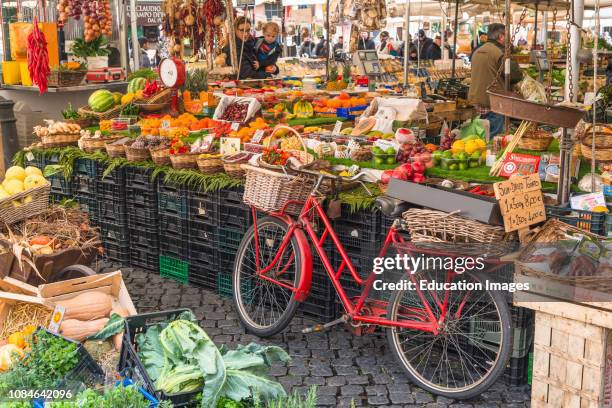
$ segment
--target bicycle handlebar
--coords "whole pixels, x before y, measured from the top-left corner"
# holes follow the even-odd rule
[[[361,172],[351,177],[346,177],[334,175],[332,174],[322,173],[318,171],[314,171],[302,168],[297,170],[297,171],[301,172],[322,178],[327,178],[338,181],[357,181],[367,174],[365,172]]]

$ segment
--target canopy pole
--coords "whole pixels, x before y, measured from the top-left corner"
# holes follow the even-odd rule
[[[330,0],[326,0],[326,17],[325,26],[327,38],[327,42],[326,63],[326,78],[330,79],[329,78],[330,66],[331,43],[330,34],[330,27],[329,23],[330,13],[329,7],[330,9]]]
[[[116,10],[118,14],[119,25],[119,46],[121,65],[128,72],[130,71],[129,62],[129,53],[128,40],[127,25],[126,16],[127,6],[124,1],[119,2],[121,3],[116,4]]]
[[[140,63],[139,59],[140,55],[140,48],[138,40],[137,27],[136,4],[136,0],[130,0],[130,22],[132,45],[134,65],[134,71],[138,70],[140,67]]]
[[[538,7],[539,3],[536,2],[535,7],[535,13],[534,32],[532,45],[532,49],[535,49],[537,44],[538,26]]]
[[[404,45],[404,67],[403,78],[404,88],[406,89],[408,82],[408,64],[410,56],[410,44],[408,40],[410,25],[410,12],[411,2],[407,2],[405,6],[405,22]]]
[[[584,7],[584,0],[573,0],[572,5],[569,10],[570,16],[570,31],[571,35],[569,47],[571,47],[571,55],[568,56],[566,63],[568,68],[571,64],[572,70],[572,88],[574,91],[573,97],[570,101],[570,79],[568,74],[566,77],[564,93],[566,101],[575,102],[577,97],[579,71],[580,65],[577,56],[581,46],[581,27],[583,23]]]
[[[453,44],[452,67],[452,73],[451,77],[455,79],[456,67],[456,58],[457,40],[458,22],[459,0],[456,0],[455,3],[454,24],[453,37]]]
[[[595,95],[597,95],[598,89],[597,83],[598,65],[598,51],[600,28],[600,0],[596,0],[595,5],[595,30],[594,37],[593,60],[593,91]],[[596,145],[595,141],[596,133],[597,113],[595,101],[594,97],[593,106],[592,134],[591,159],[591,191],[595,192],[595,180],[596,164],[595,157]]]

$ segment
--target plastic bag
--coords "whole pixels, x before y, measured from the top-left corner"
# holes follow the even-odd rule
[[[527,75],[525,75],[524,79],[518,84],[520,92],[524,99],[534,102],[543,104],[547,103],[547,99],[545,87],[543,85]]]
[[[475,135],[485,140],[486,140],[486,130],[483,124],[481,119],[477,117],[472,119],[468,121],[461,127],[460,132],[460,136],[462,139],[468,136]]]

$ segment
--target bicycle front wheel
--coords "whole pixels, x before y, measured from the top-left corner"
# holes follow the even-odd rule
[[[257,221],[257,239],[256,239],[254,226],[250,227],[241,241],[236,257],[233,275],[233,284],[234,302],[240,319],[248,332],[263,337],[270,337],[284,330],[293,317],[298,306],[293,289],[297,288],[301,273],[302,254],[299,248],[296,236],[292,236],[287,245],[281,253],[281,245],[287,233],[289,227],[286,223],[274,217],[266,217]],[[267,280],[258,275],[257,264],[261,270],[272,264],[276,256],[280,252],[279,257],[272,267],[265,275],[274,281]]]
[[[500,292],[485,289],[484,280],[479,274],[465,273],[461,275],[455,275],[451,283],[465,282],[465,290],[430,289],[421,291],[422,299],[416,290],[397,291],[391,297],[387,312],[388,318],[395,321],[425,321],[427,314],[424,307],[425,301],[430,306],[436,320],[441,323],[440,332],[436,334],[419,330],[394,327],[387,329],[388,342],[394,355],[412,381],[420,387],[435,394],[455,399],[465,399],[477,396],[490,387],[502,374],[510,355],[512,344],[511,320],[506,300]],[[427,271],[417,276],[417,280],[446,283],[446,271]],[[467,285],[481,282],[483,286],[482,290],[469,289]]]

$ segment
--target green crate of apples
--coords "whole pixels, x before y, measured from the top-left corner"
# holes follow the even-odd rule
[[[396,156],[397,152],[396,152],[395,148],[391,147],[384,149],[378,146],[374,146],[372,149],[373,158],[373,162],[378,165],[387,164],[396,164]]]
[[[485,163],[486,155],[486,145],[483,139],[475,139],[470,141],[459,140],[454,142],[451,149],[443,151],[439,150],[432,153],[432,158],[435,166],[440,166],[442,169],[454,171],[466,170],[469,168],[479,167]]]

